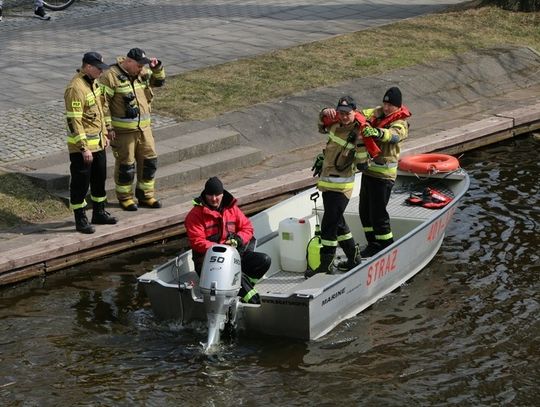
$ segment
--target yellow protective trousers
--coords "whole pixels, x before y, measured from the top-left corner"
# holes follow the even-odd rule
[[[133,183],[135,179],[135,173],[137,178],[136,189],[136,195],[138,199],[148,199],[154,197],[155,185],[155,175],[157,168],[157,156],[154,139],[152,134],[151,127],[144,128],[146,129],[127,132],[117,133],[115,139],[111,144],[112,149],[115,160],[115,169],[114,176],[116,187],[116,195],[119,201],[133,199]]]

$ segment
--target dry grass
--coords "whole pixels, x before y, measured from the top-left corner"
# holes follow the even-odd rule
[[[505,45],[528,46],[540,50],[540,13],[513,13],[490,7],[432,15],[408,20],[377,28],[340,36],[327,40],[274,52],[261,56],[189,72],[169,79],[167,85],[156,98],[156,109],[184,120],[207,118],[210,111],[215,115],[304,90],[333,85],[351,78],[371,75],[398,68],[409,66],[433,59],[440,59],[475,49]]]
[[[43,222],[44,221],[67,216],[70,212],[64,203],[57,198],[40,188],[35,187],[26,177],[18,174],[12,174],[0,173],[0,228],[8,228],[14,226]]]

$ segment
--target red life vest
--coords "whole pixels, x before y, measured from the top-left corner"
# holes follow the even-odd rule
[[[391,114],[380,119],[375,117],[368,119],[368,121],[372,127],[385,128],[393,122],[399,120],[406,119],[412,115],[405,105],[402,105],[398,110]]]
[[[371,157],[374,158],[379,155],[381,151],[374,140],[370,137],[366,137],[362,136],[362,139],[367,150]],[[356,110],[355,115],[355,120],[360,124],[359,131],[360,136],[364,127],[368,124],[364,115]],[[323,125],[327,128],[336,123],[340,121],[337,116],[333,119],[328,116],[322,117]]]
[[[411,194],[409,198],[406,199],[406,203],[417,206],[421,206],[430,209],[438,209],[444,207],[452,201],[452,198],[435,189],[428,187],[426,187],[421,195],[419,194]]]

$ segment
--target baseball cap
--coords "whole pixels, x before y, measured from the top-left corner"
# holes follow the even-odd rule
[[[350,112],[351,111],[355,109],[356,109],[356,104],[354,100],[351,96],[344,96],[339,99],[337,104],[336,111]]]
[[[148,58],[147,58],[145,53],[142,49],[138,48],[133,48],[128,52],[127,57],[132,59],[136,61],[138,64],[143,65],[148,64],[152,61]]]
[[[96,67],[102,70],[109,68],[109,65],[108,65],[103,62],[103,58],[102,55],[97,52],[88,52],[83,55],[83,57],[82,62]]]

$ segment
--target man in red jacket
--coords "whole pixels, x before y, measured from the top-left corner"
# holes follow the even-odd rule
[[[192,250],[195,271],[200,275],[205,253],[212,246],[216,244],[226,244],[235,247],[241,256],[242,278],[241,289],[239,293],[242,301],[248,303],[260,303],[260,298],[253,285],[268,271],[271,264],[271,258],[264,253],[254,251],[255,242],[252,223],[243,213],[237,205],[237,201],[229,192],[225,190],[221,181],[216,176],[208,179],[199,197],[193,200],[194,207],[190,211],[186,217],[185,224],[190,246]]]

